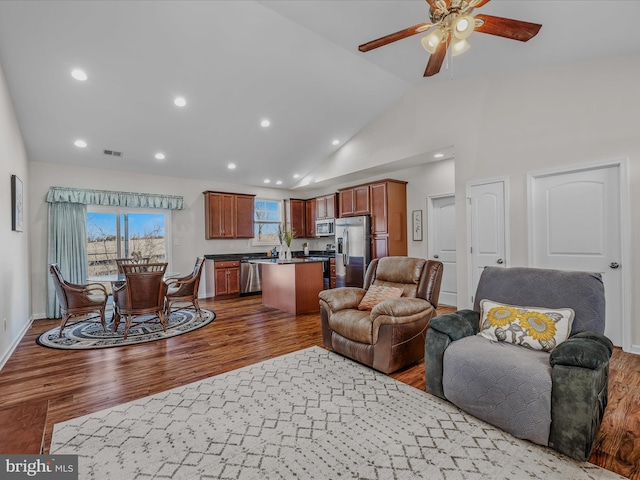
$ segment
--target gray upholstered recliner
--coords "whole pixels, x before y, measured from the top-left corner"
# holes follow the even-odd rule
[[[425,335],[430,321],[436,314],[442,276],[443,264],[437,261],[406,257],[386,257],[372,260],[365,275],[364,288],[346,287],[326,290],[319,293],[320,301],[323,341],[324,345],[343,355],[365,364],[385,373],[389,373],[421,360],[424,354]],[[402,289],[402,297],[382,301],[370,310],[359,310],[358,306],[372,285]]]
[[[484,270],[479,281],[473,310],[464,310],[432,319],[425,343],[426,390],[451,402],[463,410],[514,435],[555,449],[577,460],[585,461],[589,458],[598,433],[608,398],[608,367],[613,348],[611,341],[603,335],[605,322],[605,303],[603,283],[599,274],[528,268],[490,268]],[[504,342],[493,341],[478,335],[480,327],[480,302],[484,299],[510,305],[556,309],[572,308],[575,314],[569,338],[555,347],[550,353]]]

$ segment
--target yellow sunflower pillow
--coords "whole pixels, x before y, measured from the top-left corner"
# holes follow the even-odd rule
[[[575,314],[572,308],[548,309],[536,307],[526,307],[507,305],[484,299],[480,303],[481,314],[480,319],[480,335],[490,340],[506,342],[537,350],[552,351],[557,345],[566,340],[569,336]]]

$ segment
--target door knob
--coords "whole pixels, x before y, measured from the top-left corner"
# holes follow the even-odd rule
[[[498,259],[496,263],[498,264],[502,264],[504,263],[503,259]]]
[[[616,269],[620,267],[620,265],[616,262],[612,262],[609,266],[611,267],[609,268]]]
[[[440,258],[439,257],[439,255],[435,254],[433,257],[436,259]]]

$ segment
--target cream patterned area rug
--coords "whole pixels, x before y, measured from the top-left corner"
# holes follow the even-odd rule
[[[563,479],[609,479],[621,477],[588,463],[578,463],[553,451],[516,438],[466,414],[444,401],[319,347],[313,347],[55,425],[51,447],[51,454],[79,454],[79,479],[313,479]]]
[[[198,316],[195,310],[184,309],[173,312],[168,319],[167,331],[165,332],[159,322],[153,323],[138,323],[134,322],[125,341],[124,336],[124,319],[120,321],[117,332],[111,332],[111,323],[107,323],[107,332],[104,331],[99,321],[79,322],[64,328],[62,337],[58,336],[60,332],[59,326],[49,330],[37,337],[36,342],[42,346],[59,349],[80,350],[125,346],[161,340],[180,335],[203,327],[214,321],[216,317],[216,313],[201,308],[202,316]],[[148,316],[152,319],[156,317]]]

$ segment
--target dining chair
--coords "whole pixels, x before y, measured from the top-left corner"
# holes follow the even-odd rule
[[[125,280],[122,284],[114,286],[113,292],[114,298],[114,311],[112,333],[117,331],[121,318],[125,318],[124,338],[126,339],[134,319],[138,316],[137,323],[155,323],[159,321],[166,333],[167,319],[165,315],[165,296],[167,289],[164,279],[167,263],[149,263],[147,264],[122,264]]]
[[[124,273],[122,266],[125,265],[148,264],[150,261],[150,257],[141,257],[139,258],[119,258],[115,259],[119,275]]]
[[[68,282],[64,279],[57,263],[54,263],[49,266],[51,276],[53,280],[57,296],[60,303],[62,316],[59,336],[62,337],[62,333],[70,317],[80,316],[85,317],[90,314],[98,312],[100,316],[100,321],[104,331],[106,332],[105,312],[108,295],[105,286],[99,283],[75,284]]]
[[[168,290],[166,296],[166,310],[168,316],[172,313],[171,303],[191,303],[201,318],[202,314],[198,301],[198,289],[205,258],[201,256],[197,258],[193,271],[190,275],[176,278],[172,278],[166,281]],[[185,308],[190,307],[177,307],[175,311]]]

